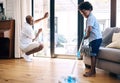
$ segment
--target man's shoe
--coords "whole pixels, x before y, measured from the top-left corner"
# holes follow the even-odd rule
[[[25,54],[24,53],[23,58],[26,60],[24,61],[30,62],[33,60],[27,55]]]

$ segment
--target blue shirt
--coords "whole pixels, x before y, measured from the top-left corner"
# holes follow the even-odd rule
[[[99,24],[96,19],[94,15],[91,13],[90,14],[87,19],[86,24],[87,27],[85,28],[88,28],[88,26],[92,26],[92,29],[90,33],[90,37],[88,38],[90,43],[91,41],[102,38],[102,35],[100,29]]]

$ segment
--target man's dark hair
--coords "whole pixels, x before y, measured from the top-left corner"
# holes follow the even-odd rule
[[[91,10],[92,11],[93,10],[93,6],[90,4],[92,3],[90,3],[86,1],[87,2],[81,2],[78,7],[78,9],[83,10]]]
[[[31,17],[32,16],[28,15],[26,17],[26,22],[30,24]]]

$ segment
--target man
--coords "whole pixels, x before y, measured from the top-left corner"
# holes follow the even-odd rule
[[[43,45],[42,44],[37,42],[36,40],[35,42],[36,39],[39,35],[42,30],[41,28],[37,30],[39,31],[37,33],[35,36],[34,31],[32,27],[34,24],[39,22],[44,19],[48,17],[48,12],[46,12],[44,16],[41,18],[34,21],[32,16],[28,15],[27,17],[26,15],[26,22],[23,27],[21,32],[20,43],[20,47],[21,49],[24,53],[23,58],[27,61],[32,61],[32,59],[28,56],[39,51],[43,49]]]

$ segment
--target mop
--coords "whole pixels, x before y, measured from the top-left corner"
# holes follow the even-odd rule
[[[57,83],[80,83],[78,79],[73,76],[74,71],[76,66],[77,61],[77,59],[74,63],[71,73],[71,74],[66,77],[64,77]]]
[[[75,60],[71,73],[71,74],[66,77],[64,77],[57,83],[80,83],[78,79],[74,76],[73,75],[74,71],[76,66],[77,60]],[[79,48],[77,53],[77,57],[78,59],[81,58],[80,53],[80,51],[82,47],[82,45],[84,41],[84,37],[83,37]],[[74,2],[72,2],[74,6],[75,6]]]
[[[63,77],[61,81],[57,82],[60,83],[80,83],[78,79],[73,76],[74,71],[76,66],[77,60],[74,62],[74,64],[70,75],[66,77]],[[80,51],[82,47],[84,41],[84,37],[83,37],[78,51],[77,54],[77,58],[81,58]]]

